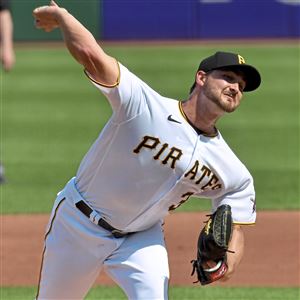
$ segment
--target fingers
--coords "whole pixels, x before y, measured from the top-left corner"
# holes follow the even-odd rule
[[[41,6],[34,9],[33,11],[33,15],[34,17],[38,16],[42,16],[47,15],[47,16],[54,15],[57,10],[58,7],[59,9],[59,7],[53,0],[49,3],[51,4],[46,6]]]
[[[13,48],[5,48],[5,46],[1,54],[1,63],[4,70],[5,71],[10,71],[13,67],[15,63],[15,54]]]
[[[36,28],[41,29],[42,29],[47,32],[49,32],[58,27],[58,23],[56,18],[57,10],[58,7],[54,1],[50,1],[50,6],[42,6],[37,8],[33,10],[33,15]]]
[[[1,62],[3,63],[3,67],[4,71],[8,72],[9,71],[13,68],[14,64],[15,61],[13,60],[9,60]]]
[[[33,15],[35,15],[39,13],[44,13],[48,11],[49,11],[49,7],[54,7],[58,8],[59,7],[55,1],[53,0],[51,0],[49,4],[49,5],[42,6],[38,7],[33,10]]]
[[[49,32],[58,27],[58,25],[56,21],[48,21],[50,20],[44,21],[45,20],[36,19],[35,22],[35,27],[38,29],[42,29],[46,32]]]
[[[54,0],[51,0],[50,2],[50,6],[54,6],[58,7],[58,6]]]
[[[33,10],[33,14],[34,16],[38,14],[46,11],[49,6],[42,6],[38,7]]]

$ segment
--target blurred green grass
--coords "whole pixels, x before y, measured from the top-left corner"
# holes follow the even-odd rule
[[[33,47],[17,47],[17,64],[13,72],[7,74],[1,73],[1,159],[5,167],[7,183],[0,186],[1,206],[1,213],[30,213],[49,212],[56,194],[70,177],[74,176],[82,158],[99,133],[112,112],[105,99],[89,82],[83,73],[81,68],[62,47]],[[245,98],[238,111],[220,120],[218,127],[229,144],[251,172],[255,180],[258,209],[299,209],[299,72],[299,46],[295,44],[282,44],[242,45],[238,44],[218,45],[194,45],[139,46],[125,45],[105,47],[106,51],[115,57],[161,94],[181,100],[186,98],[190,87],[194,79],[194,74],[201,59],[218,50],[238,52],[261,71],[263,81],[261,88],[253,93],[245,94]],[[192,199],[177,210],[179,211],[208,210],[211,204],[206,200]]]
[[[260,299],[269,300],[299,300],[299,289],[295,288],[253,288],[255,287],[242,288],[202,287],[196,286],[194,287],[170,287],[169,294],[170,299],[190,300],[194,299],[211,300],[219,299],[222,300],[262,300]],[[127,299],[122,290],[118,287],[103,287],[101,286],[92,288],[85,299],[88,300],[104,299],[117,300]],[[36,288],[30,287],[2,287],[1,290],[0,299],[11,300],[21,299],[19,300],[33,299],[34,296],[35,298]]]

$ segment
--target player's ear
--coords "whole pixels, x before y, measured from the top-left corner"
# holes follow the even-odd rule
[[[207,73],[201,70],[200,70],[196,73],[196,77],[195,80],[198,85],[203,86],[205,82],[207,77]]]

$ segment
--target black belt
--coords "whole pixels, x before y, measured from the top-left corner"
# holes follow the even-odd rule
[[[98,222],[98,225],[108,231],[112,233],[112,235],[116,238],[121,238],[131,233],[122,232],[121,230],[115,228],[108,223],[102,218],[100,218]],[[75,204],[78,209],[86,216],[89,218],[94,210],[89,206],[82,200]]]

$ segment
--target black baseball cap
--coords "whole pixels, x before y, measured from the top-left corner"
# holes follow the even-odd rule
[[[246,63],[245,59],[241,55],[233,53],[228,52],[224,52],[218,51],[213,55],[206,58],[200,63],[198,70],[202,70],[208,72],[213,70],[225,68],[231,70],[237,70],[243,73],[246,84],[244,92],[252,91],[258,88],[261,82],[261,77],[257,69],[250,65]]]

